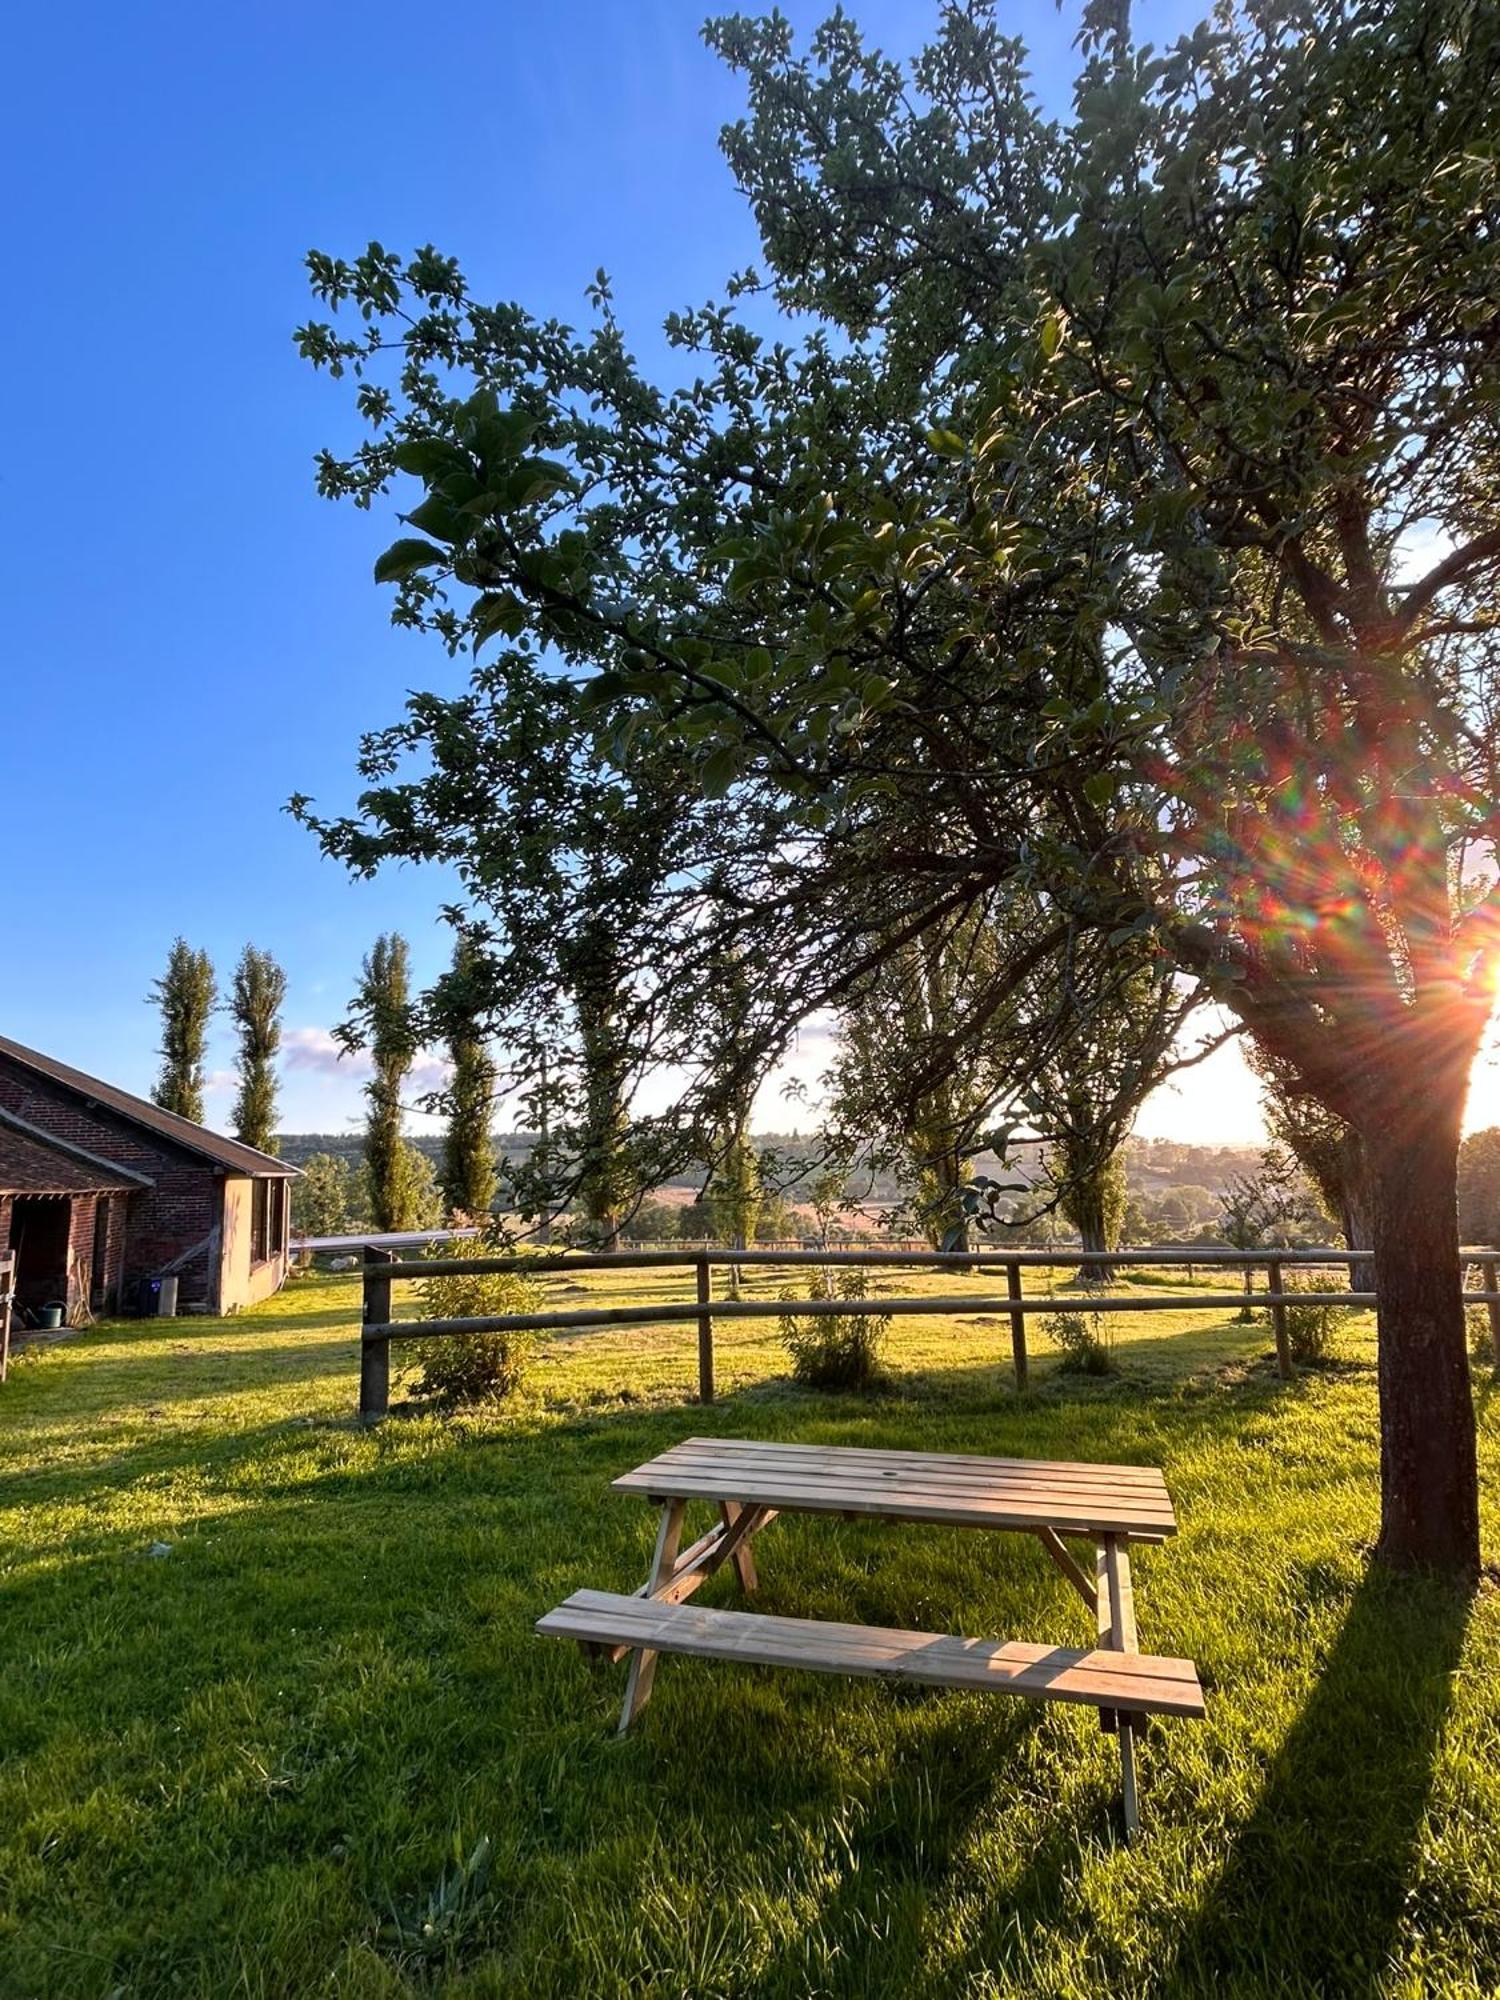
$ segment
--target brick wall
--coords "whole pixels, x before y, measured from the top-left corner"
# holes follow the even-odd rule
[[[94,1273],[95,1293],[99,1311],[116,1314],[128,1303],[124,1290],[126,1236],[128,1198],[122,1195],[111,1195],[107,1199],[107,1230],[104,1271]]]
[[[70,1305],[78,1303],[101,1315],[113,1314],[131,1302],[123,1296],[126,1208],[127,1196],[102,1193],[96,1196],[75,1196],[69,1258],[72,1278]],[[100,1238],[100,1214],[103,1218],[103,1242]],[[96,1260],[96,1248],[102,1247],[103,1256]]]
[[[188,1251],[198,1251],[179,1271],[179,1304],[204,1303],[217,1306],[218,1234],[222,1226],[223,1180],[211,1163],[197,1159],[100,1105],[91,1107],[72,1093],[0,1054],[0,1106],[48,1133],[84,1149],[113,1164],[150,1176],[155,1185],[126,1196],[125,1225],[114,1283],[123,1286],[127,1305],[140,1278],[155,1275]],[[78,1208],[88,1207],[88,1235],[79,1245],[75,1218],[75,1247],[92,1254],[93,1198],[78,1198]]]

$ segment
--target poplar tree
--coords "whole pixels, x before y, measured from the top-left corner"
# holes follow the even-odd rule
[[[238,1041],[240,1083],[234,1110],[234,1135],[246,1144],[272,1154],[278,1150],[275,1134],[277,1095],[275,1060],[281,1044],[281,1012],[288,984],[284,970],[269,953],[247,943],[236,968],[228,1010],[235,1023]]]
[[[377,1231],[395,1231],[415,1227],[416,1198],[409,1151],[403,1139],[401,1093],[415,1054],[408,946],[402,935],[381,935],[363,961],[360,981],[352,1003],[345,1038],[353,1046],[367,1048],[372,1062],[372,1075],[365,1089],[368,1107],[365,1136],[365,1162],[369,1185],[372,1223]]]
[[[161,1069],[151,1100],[162,1108],[200,1124],[204,1117],[204,1065],[208,1026],[216,1000],[216,981],[212,964],[206,952],[193,950],[180,935],[174,942],[164,975],[152,984],[149,999],[159,1008],[162,1022]]]
[[[497,1176],[491,1125],[496,1080],[494,1063],[478,1021],[474,980],[480,966],[480,952],[472,937],[462,936],[456,945],[451,969],[436,997],[452,1068],[446,1095],[448,1115],[439,1180],[448,1210],[477,1218],[488,1217],[495,1199]]]

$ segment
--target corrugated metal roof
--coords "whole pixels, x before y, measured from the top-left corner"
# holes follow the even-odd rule
[[[8,1123],[0,1123],[0,1193],[64,1194],[110,1192],[135,1189],[141,1184],[138,1177],[86,1161],[73,1149],[53,1144],[44,1138],[20,1132]]]
[[[293,1247],[299,1250],[322,1252],[356,1250],[366,1247],[387,1248],[422,1248],[428,1245],[476,1238],[481,1233],[477,1227],[464,1227],[398,1232],[369,1232],[308,1237],[293,1235]]]
[[[4,1057],[199,1156],[236,1175],[295,1177],[299,1171],[281,1160],[222,1135],[0,1035],[0,1057]]]

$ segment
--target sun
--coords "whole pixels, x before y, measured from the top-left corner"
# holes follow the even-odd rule
[[[1500,1124],[1500,1012],[1492,1016],[1471,1074],[1464,1124],[1465,1134]]]
[[[1163,1083],[1145,1103],[1136,1127],[1138,1136],[1209,1146],[1263,1144],[1268,1136],[1262,1112],[1260,1084],[1246,1062],[1239,1042],[1231,1042],[1200,1064]],[[1472,1071],[1464,1124],[1465,1133],[1500,1125],[1500,1013],[1492,1018]]]

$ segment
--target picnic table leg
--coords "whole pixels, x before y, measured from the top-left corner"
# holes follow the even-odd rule
[[[671,1499],[664,1504],[646,1589],[646,1596],[654,1596],[671,1577],[677,1561],[686,1502],[680,1499]],[[650,1695],[657,1657],[656,1651],[640,1648],[632,1653],[619,1729],[624,1734]]]
[[[748,1533],[732,1549],[731,1558],[741,1589],[746,1593],[752,1593],[758,1588],[758,1575]],[[732,1535],[735,1526],[744,1510],[739,1502],[724,1501],[720,1509],[726,1536]]]
[[[1090,1611],[1098,1615],[1099,1599],[1097,1587],[1087,1576],[1056,1531],[1048,1526],[1036,1529],[1037,1537],[1049,1557],[1083,1600]]]
[[[1127,1540],[1116,1535],[1103,1535],[1098,1539],[1096,1557],[1097,1618],[1100,1643],[1117,1651],[1138,1651]],[[1124,1815],[1127,1840],[1139,1833],[1139,1807],[1135,1765],[1136,1718],[1128,1712],[1100,1710],[1102,1727],[1116,1731],[1120,1746]]]

